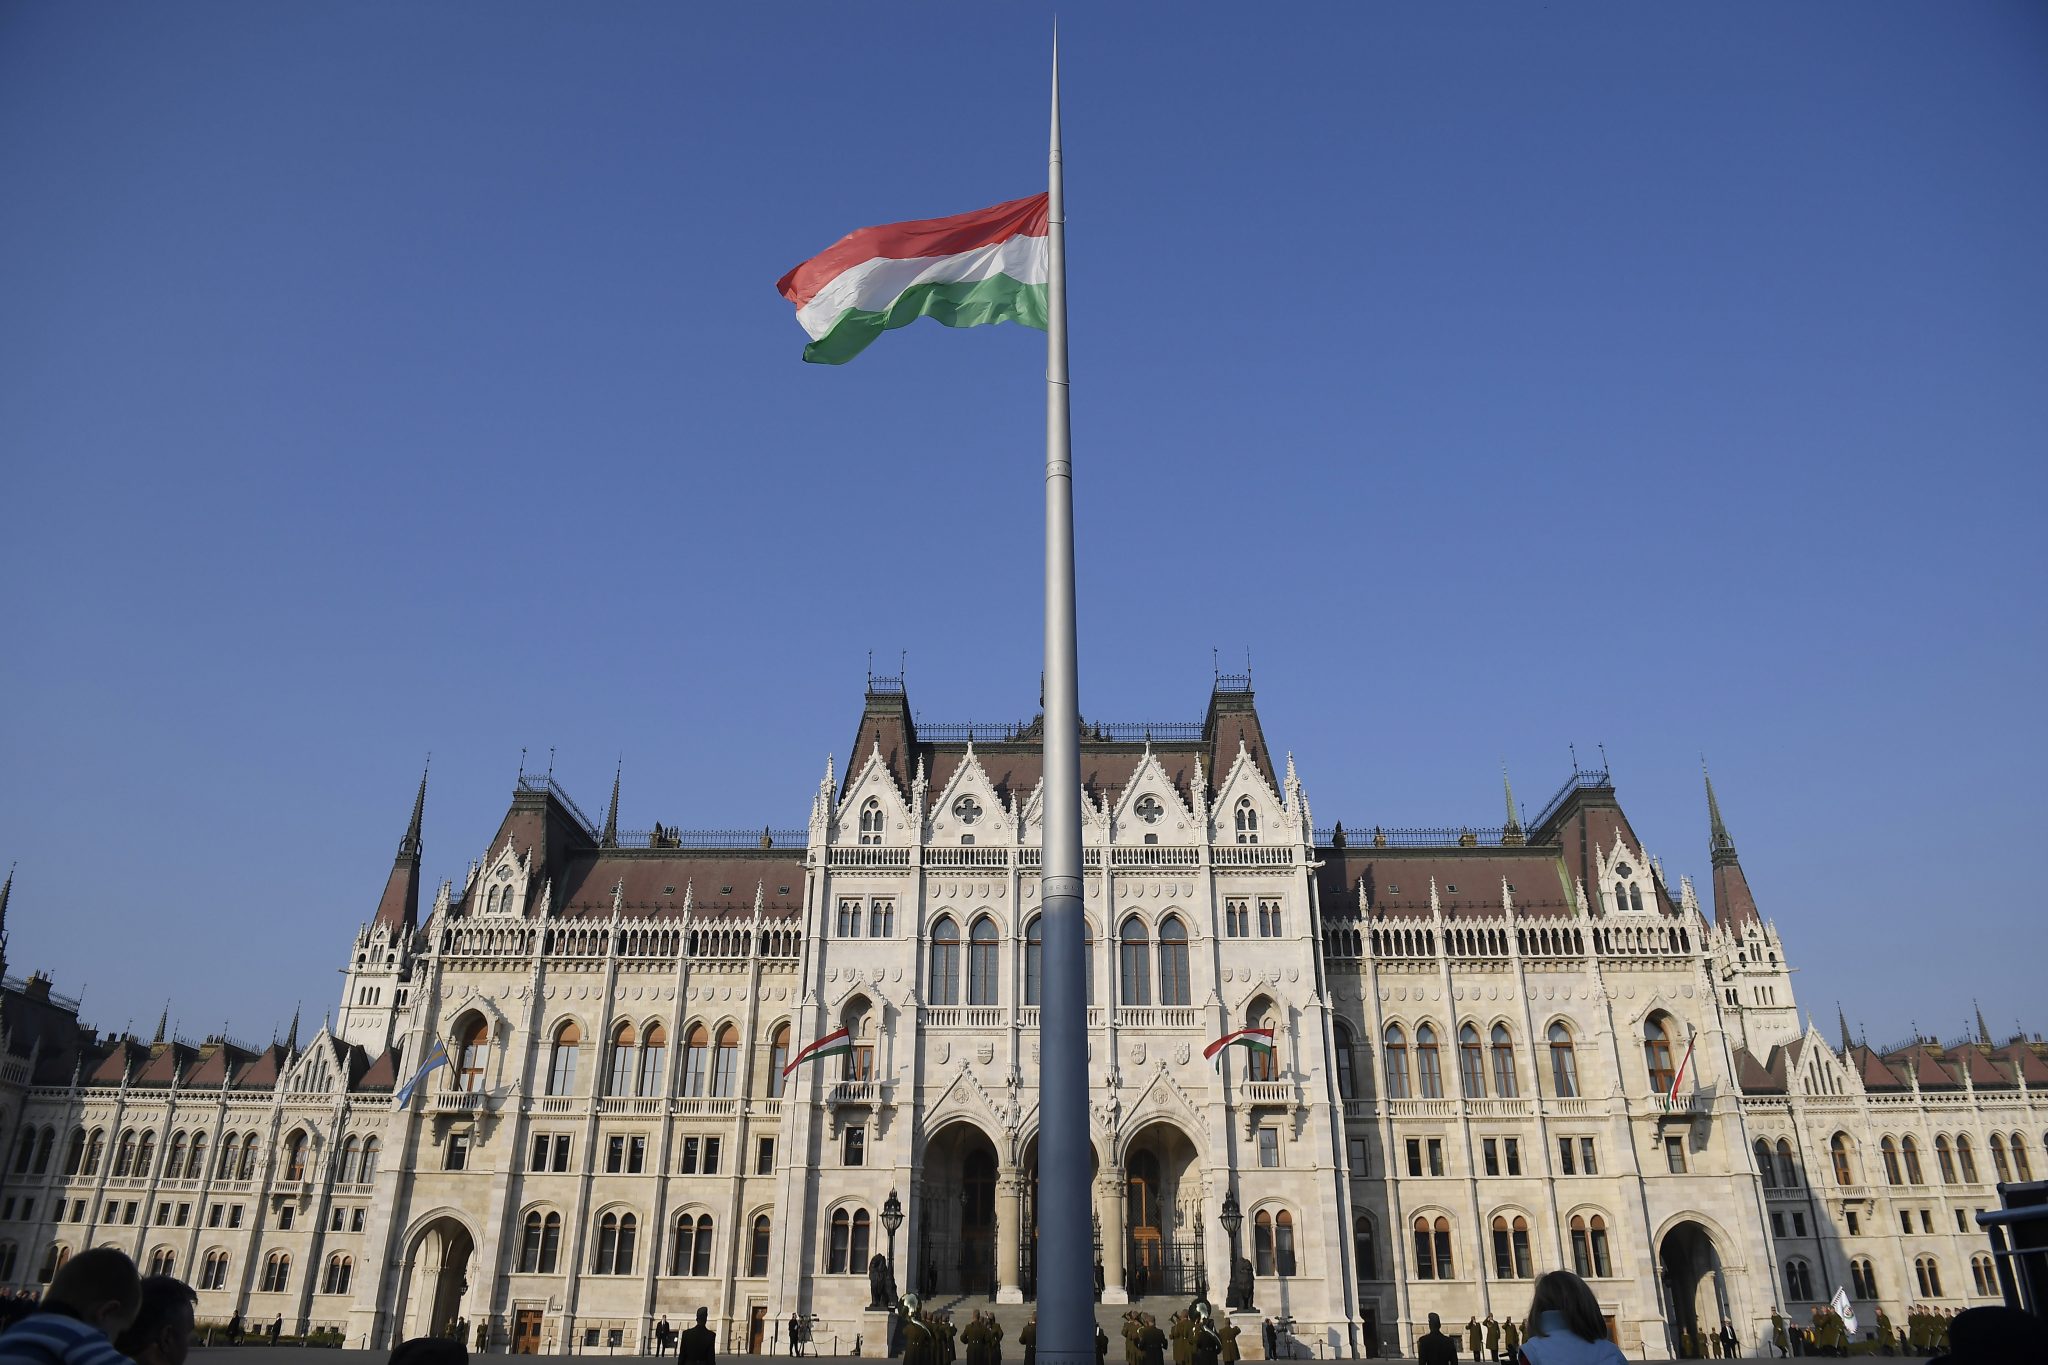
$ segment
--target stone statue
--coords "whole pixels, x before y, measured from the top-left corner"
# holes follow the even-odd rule
[[[1234,1312],[1255,1312],[1253,1301],[1253,1267],[1249,1260],[1241,1256],[1235,1260],[1229,1284],[1227,1307]]]
[[[870,1286],[870,1310],[888,1310],[897,1303],[896,1288],[886,1257],[880,1254],[876,1254],[871,1257],[868,1268],[868,1275]]]

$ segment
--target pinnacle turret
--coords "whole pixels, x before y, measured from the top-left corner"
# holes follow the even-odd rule
[[[422,829],[424,804],[427,782],[427,767],[424,766],[407,832],[399,845],[399,857],[410,855],[417,859],[422,849]]]
[[[1979,1003],[1973,1000],[1973,1004],[1979,1041],[1988,1046],[1994,1042]]]
[[[153,1040],[153,1044],[162,1044],[167,1040],[168,1020],[168,1000],[158,1022]]]
[[[394,929],[413,930],[417,925],[418,895],[423,844],[422,833],[427,773],[424,767],[406,833],[402,838],[386,888],[373,921]]]
[[[1702,766],[1709,808],[1711,861],[1713,871],[1715,915],[1717,923],[1732,932],[1739,932],[1747,926],[1762,923],[1737,855],[1735,845],[1727,830],[1718,805],[1717,797],[1703,760]]]
[[[300,1022],[300,1009],[296,1004],[285,1042],[285,1048],[289,1054],[296,1055],[299,1049],[298,1037]]]
[[[11,894],[11,888],[16,864],[11,864],[4,883],[0,883],[0,936],[4,936],[6,928],[6,913]]]
[[[1840,1035],[1840,1042],[1842,1054],[1846,1056],[1850,1050],[1851,1046],[1850,1032],[1846,1021],[1846,1016],[1838,1001],[1838,1023]]]
[[[1506,816],[1502,842],[1504,846],[1519,846],[1525,844],[1526,838],[1520,822],[1517,808],[1506,764],[1503,762],[1502,769]]]

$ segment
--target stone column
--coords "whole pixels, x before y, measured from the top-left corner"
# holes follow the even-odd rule
[[[1096,1207],[1101,1226],[1103,1279],[1102,1302],[1107,1303],[1128,1303],[1128,1295],[1124,1283],[1124,1238],[1122,1177],[1120,1172],[1113,1170],[1097,1181]]]
[[[1020,1173],[1013,1168],[1001,1174],[998,1179],[996,1209],[997,1237],[998,1303],[1021,1304],[1024,1300],[1021,1284],[1021,1242],[1023,1181]]]

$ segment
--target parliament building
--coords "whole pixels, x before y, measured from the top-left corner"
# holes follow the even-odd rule
[[[70,1253],[107,1244],[195,1285],[202,1322],[242,1321],[374,1347],[459,1327],[497,1352],[646,1352],[658,1320],[685,1325],[703,1305],[726,1351],[779,1351],[795,1313],[824,1353],[885,1350],[868,1278],[874,1256],[935,1302],[1023,1315],[1034,1293],[1040,939],[1040,726],[918,725],[898,679],[871,678],[846,770],[827,764],[802,829],[719,834],[619,828],[619,785],[594,821],[550,777],[521,776],[497,832],[461,881],[422,892],[423,781],[381,900],[345,950],[343,988],[328,1026],[269,1045],[99,1034],[43,974],[7,978],[0,999],[0,1286],[38,1286]],[[1862,1315],[1995,1301],[1987,1242],[1972,1218],[2048,1155],[2048,1045],[1977,1035],[1875,1050],[1803,1023],[1783,942],[1754,897],[1709,786],[1706,894],[1641,845],[1605,771],[1576,770],[1538,815],[1492,828],[1317,827],[1293,759],[1268,747],[1248,678],[1220,676],[1199,724],[1084,726],[1082,748],[1096,1255],[1104,1305],[1223,1296],[1236,1256],[1250,1261],[1255,1307],[1301,1355],[1372,1355],[1410,1349],[1426,1318],[1522,1317],[1537,1273],[1561,1265],[1588,1278],[1626,1351],[1661,1359],[1726,1322],[1755,1351],[1777,1306],[1796,1321],[1843,1287]],[[1273,1049],[1204,1049],[1234,1030],[1272,1028]],[[808,1045],[843,1028],[851,1049],[783,1071]]]

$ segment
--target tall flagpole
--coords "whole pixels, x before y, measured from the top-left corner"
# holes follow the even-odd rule
[[[1076,610],[1067,344],[1059,66],[1054,34],[1048,188],[1047,395],[1042,914],[1044,964],[1039,1057],[1039,1190],[1035,1266],[1039,1317],[1037,1352],[1042,1365],[1094,1365],[1093,1252],[1084,944]]]

